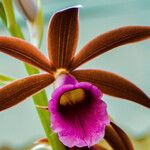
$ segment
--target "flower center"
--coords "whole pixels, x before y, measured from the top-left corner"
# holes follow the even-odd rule
[[[84,102],[86,98],[86,94],[84,90],[80,88],[79,89],[75,89],[70,91],[65,92],[60,98],[60,105],[62,106],[73,105]]]
[[[62,74],[68,74],[68,71],[64,68],[60,68],[58,69],[54,72],[54,76],[57,80],[57,77],[61,75]]]

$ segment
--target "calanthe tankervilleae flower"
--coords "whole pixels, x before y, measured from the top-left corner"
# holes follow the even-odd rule
[[[106,108],[106,104],[102,99],[102,93],[128,100],[135,102],[144,106],[150,109],[150,99],[144,92],[131,82],[126,79],[108,71],[90,69],[84,70],[74,70],[84,63],[116,47],[127,44],[141,41],[150,38],[150,26],[129,26],[123,27],[110,31],[98,36],[87,44],[75,55],[75,51],[77,46],[79,26],[78,9],[80,8],[75,7],[60,11],[53,15],[49,24],[48,33],[48,40],[47,38],[49,58],[48,60],[37,48],[25,41],[17,38],[7,37],[0,36],[0,51],[32,65],[47,72],[42,74],[33,75],[22,79],[17,80],[5,86],[0,89],[0,112],[15,105],[23,101],[23,100],[41,90],[54,82],[55,89],[49,102],[48,109],[51,114],[51,126],[54,132],[58,133],[59,138],[62,142],[62,143],[68,147],[86,147],[88,149],[104,137],[107,142],[111,145],[113,149],[120,150],[133,150],[133,146],[128,137],[118,126],[111,121],[109,121],[108,114]]]

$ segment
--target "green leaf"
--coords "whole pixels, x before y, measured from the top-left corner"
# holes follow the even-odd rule
[[[11,25],[16,23],[15,18],[13,11],[13,8],[11,0],[2,0],[3,8],[4,6],[5,13],[8,23],[7,22],[7,27],[11,26]]]
[[[11,35],[16,37],[23,38],[23,34],[19,26],[16,21],[13,8],[12,1],[13,0],[2,0],[2,3],[6,17],[7,23],[7,28]]]
[[[1,1],[0,2],[0,17],[4,25],[7,26],[7,21],[5,12]]]
[[[14,79],[10,77],[0,74],[0,82],[7,82],[15,80]]]
[[[2,86],[8,83],[9,82],[13,81],[14,79],[10,77],[0,74],[0,86]]]

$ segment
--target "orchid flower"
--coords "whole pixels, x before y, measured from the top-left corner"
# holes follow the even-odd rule
[[[49,59],[44,56],[37,48],[25,41],[17,38],[9,37],[0,37],[0,51],[32,65],[46,72],[41,74],[31,76],[17,80],[7,85],[0,89],[0,112],[17,104],[51,84],[54,83],[55,88],[48,105],[48,110],[51,114],[51,126],[54,132],[58,133],[59,138],[62,142],[62,143],[68,147],[87,147],[88,149],[104,137],[109,144],[116,150],[133,150],[132,144],[127,136],[122,129],[121,129],[111,121],[108,116],[106,103],[102,99],[103,93],[106,94],[135,102],[144,106],[150,109],[150,98],[140,89],[130,81],[113,73],[101,70],[95,70],[91,69],[85,70],[75,70],[76,68],[94,58],[116,47],[127,44],[141,41],[150,38],[150,26],[129,26],[116,29],[100,35],[88,43],[75,55],[75,52],[78,42],[79,22],[78,15],[79,8],[73,7],[58,12],[52,16],[48,29],[48,36],[47,40],[48,46]]]

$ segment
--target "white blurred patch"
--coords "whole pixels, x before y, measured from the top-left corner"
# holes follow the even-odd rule
[[[39,144],[41,145],[37,145],[30,150],[51,150],[53,149],[49,146],[45,144]]]

